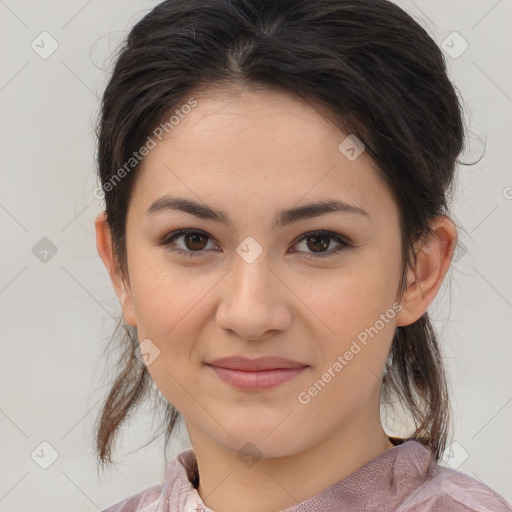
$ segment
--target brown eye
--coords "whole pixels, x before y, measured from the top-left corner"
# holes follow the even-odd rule
[[[168,234],[157,244],[163,246],[170,251],[185,256],[200,256],[208,253],[208,243],[211,242],[215,251],[219,248],[213,243],[211,236],[204,232],[189,228],[176,231]],[[317,259],[334,255],[353,246],[351,242],[347,241],[336,233],[324,230],[320,230],[307,233],[293,246],[297,246],[303,243],[306,249],[298,251],[303,257],[311,259]],[[328,250],[332,244],[333,240],[338,246]]]
[[[315,252],[322,252],[328,248],[330,244],[330,237],[324,235],[320,236],[314,235],[306,237],[308,241],[307,244],[308,248]]]
[[[208,237],[202,233],[196,232],[192,232],[194,233],[184,234],[184,242],[187,248],[193,251],[197,251],[205,248],[207,242]]]
[[[206,249],[208,244],[211,240],[211,237],[205,233],[194,229],[183,229],[168,234],[157,244],[163,246],[170,251],[182,255],[191,257],[200,255],[207,252]],[[212,241],[213,248],[216,248]]]
[[[310,259],[318,259],[334,255],[353,246],[349,241],[344,240],[341,236],[336,233],[324,230],[319,230],[304,234],[295,245],[297,246],[304,245],[304,250],[297,251],[304,254],[301,256]],[[334,248],[328,251],[331,246],[332,241],[338,244],[337,248],[334,243]]]

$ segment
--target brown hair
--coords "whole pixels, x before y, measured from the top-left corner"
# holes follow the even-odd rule
[[[167,0],[158,5],[133,27],[119,55],[103,97],[98,136],[98,173],[104,192],[107,217],[118,268],[126,278],[125,224],[127,211],[140,163],[113,186],[107,184],[160,123],[195,92],[210,85],[276,88],[316,104],[326,112],[343,132],[356,135],[364,144],[399,207],[402,248],[402,273],[397,299],[406,289],[406,272],[415,262],[414,244],[432,232],[428,221],[439,215],[447,215],[447,202],[453,187],[455,165],[464,143],[463,113],[453,84],[448,78],[443,54],[427,32],[403,10],[388,0]],[[383,379],[381,400],[387,404],[396,397],[414,419],[415,431],[411,436],[426,445],[438,462],[446,446],[450,420],[450,407],[445,372],[437,337],[427,312],[417,322],[396,330]],[[124,351],[118,363],[119,370],[96,422],[95,446],[100,464],[111,463],[112,444],[123,422],[150,391],[151,376],[136,356],[138,343],[136,329],[119,321],[115,335],[120,335]],[[166,445],[180,415],[165,399]]]

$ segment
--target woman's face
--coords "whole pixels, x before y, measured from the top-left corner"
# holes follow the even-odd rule
[[[278,456],[300,452],[339,431],[366,408],[376,416],[382,373],[398,319],[395,297],[400,275],[401,255],[398,209],[365,152],[351,151],[347,135],[337,130],[306,103],[280,92],[215,93],[194,96],[197,104],[145,158],[128,210],[126,235],[129,281],[123,303],[124,319],[137,327],[152,377],[166,399],[180,411],[189,427],[209,440],[236,450],[251,442],[263,454]],[[230,355],[243,357],[280,356],[307,365],[286,381],[267,389],[241,388],[224,380],[207,363]],[[220,212],[224,221],[164,206],[166,197],[197,203],[199,209]],[[330,201],[346,202],[362,211],[330,211],[311,208],[300,214],[302,207]],[[169,235],[182,228],[198,232],[169,240]],[[312,235],[320,229],[333,234]]]

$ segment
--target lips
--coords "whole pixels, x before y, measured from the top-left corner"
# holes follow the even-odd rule
[[[250,359],[235,356],[215,360],[206,364],[221,380],[234,387],[248,391],[261,391],[267,389],[273,388],[290,380],[294,377],[300,374],[310,366],[307,364],[281,357],[273,356],[262,357],[255,359]]]

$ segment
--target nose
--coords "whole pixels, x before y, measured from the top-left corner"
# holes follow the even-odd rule
[[[292,321],[291,303],[290,299],[293,294],[285,284],[277,271],[269,266],[265,251],[254,261],[249,263],[237,255],[232,268],[222,282],[221,298],[216,315],[216,321],[218,326],[242,339],[254,341],[268,338],[272,334],[289,329]]]

